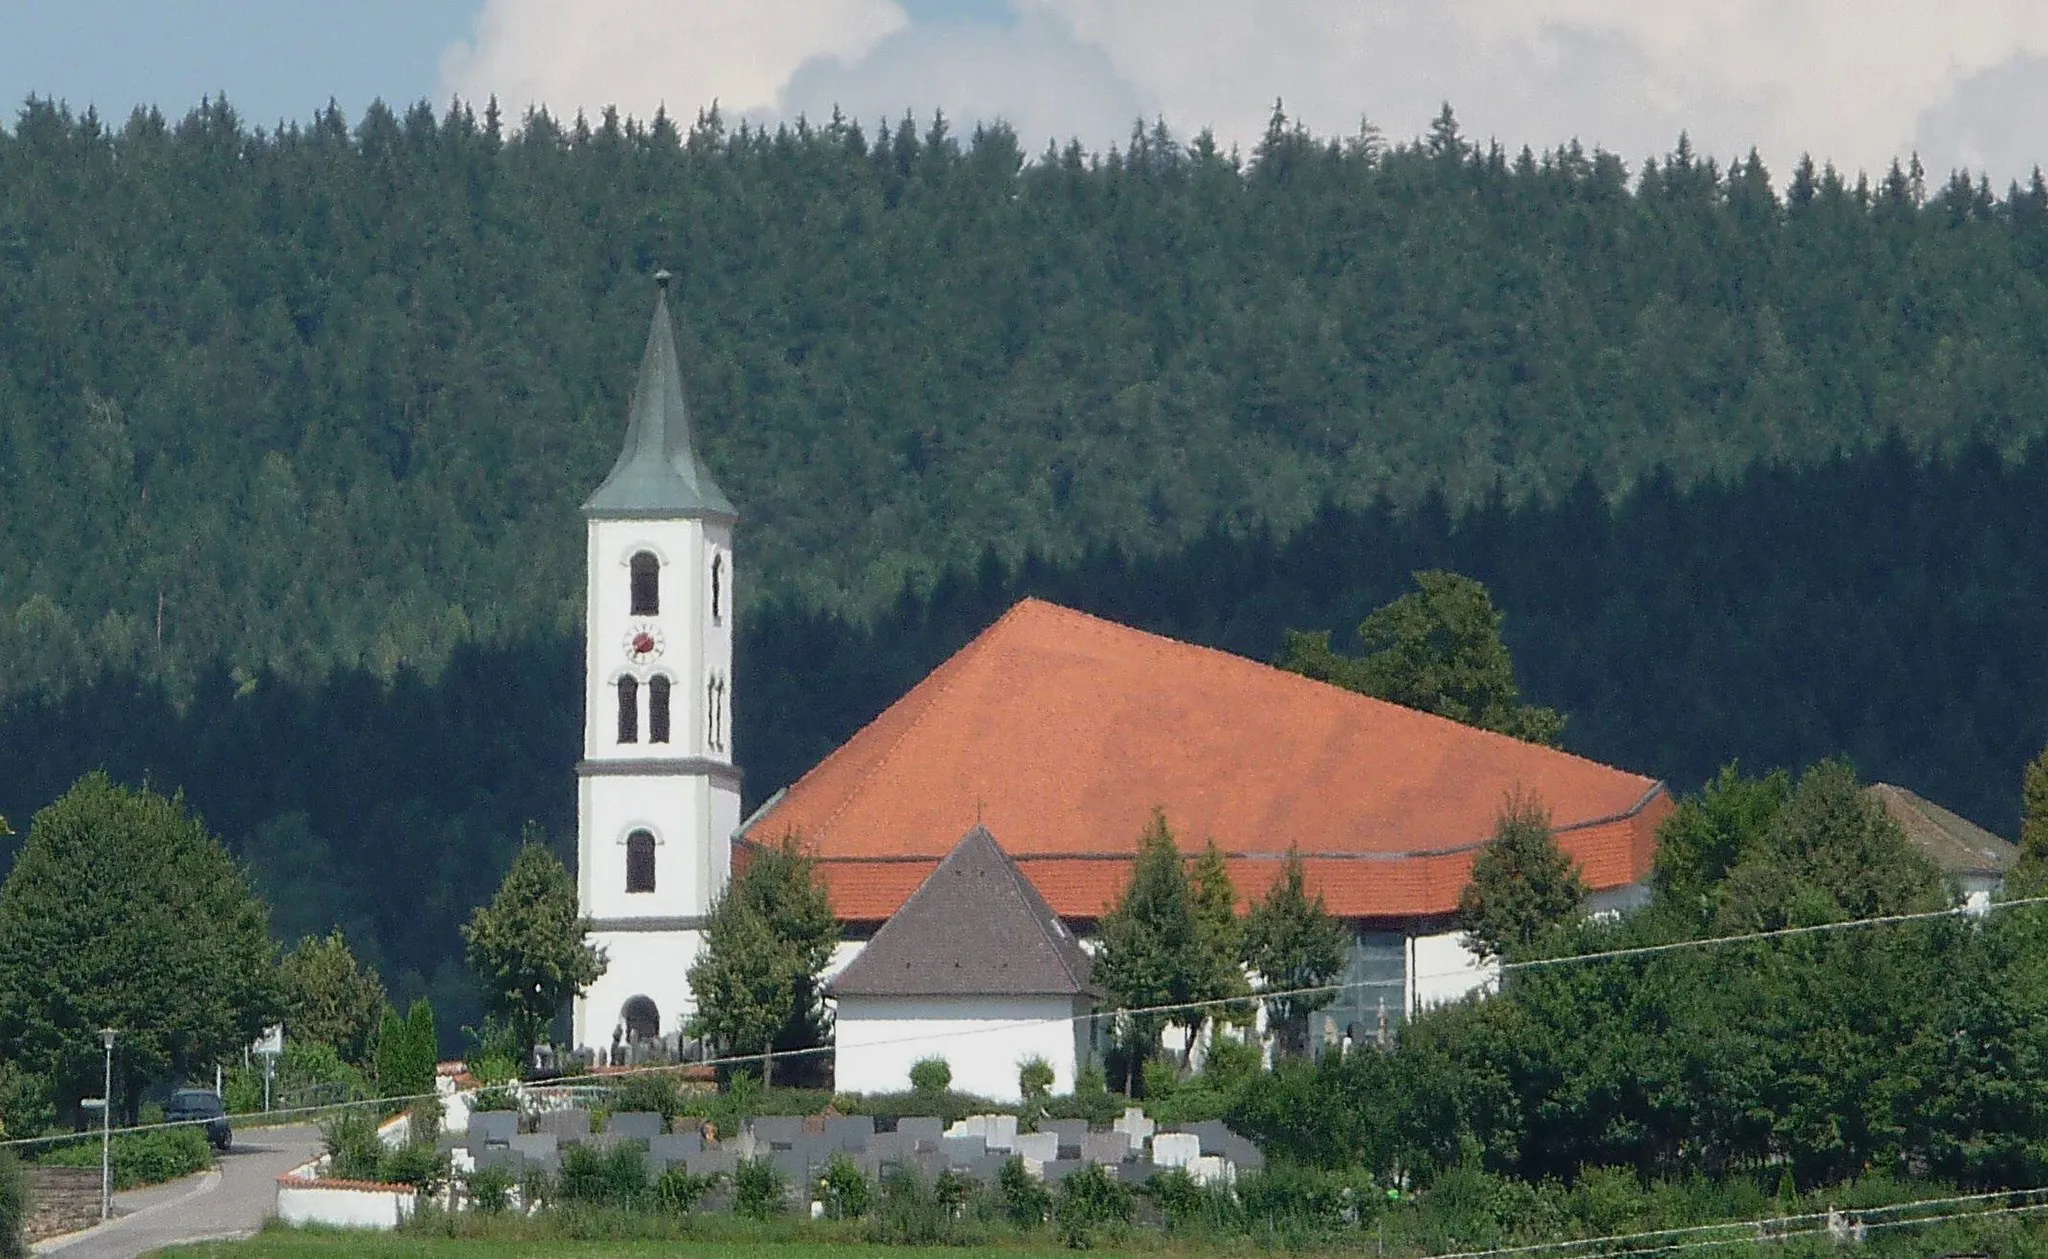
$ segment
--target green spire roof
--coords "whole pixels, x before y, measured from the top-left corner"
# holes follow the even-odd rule
[[[694,451],[687,405],[682,390],[680,364],[666,298],[669,276],[664,270],[656,275],[659,293],[634,393],[623,449],[606,479],[583,505],[586,516],[623,518],[707,516],[736,520],[737,512]]]

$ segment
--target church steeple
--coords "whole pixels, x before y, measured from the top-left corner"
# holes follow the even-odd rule
[[[663,270],[656,275],[659,293],[633,397],[623,449],[606,479],[584,504],[584,515],[594,518],[716,518],[731,521],[738,517],[735,508],[714,481],[694,449],[687,404],[682,389],[681,370],[666,294],[671,276]]]

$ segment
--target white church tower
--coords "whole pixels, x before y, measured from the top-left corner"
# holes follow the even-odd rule
[[[685,976],[702,943],[705,920],[729,876],[730,838],[740,822],[740,773],[732,761],[730,717],[734,619],[732,533],[738,514],[698,457],[693,442],[666,293],[669,274],[660,272],[659,294],[634,394],[623,449],[607,478],[583,506],[587,527],[585,747],[578,774],[578,886],[581,912],[593,923],[589,939],[608,956],[607,972],[574,1005],[573,1041],[576,1046],[607,1049],[615,1042],[678,1033],[694,1007]]]

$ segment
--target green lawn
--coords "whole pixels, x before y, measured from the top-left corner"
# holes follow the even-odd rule
[[[541,1255],[553,1259],[669,1259],[685,1251],[694,1259],[875,1259],[878,1253],[892,1248],[842,1243],[704,1243],[688,1241],[581,1242],[454,1239],[396,1234],[321,1233],[273,1230],[246,1241],[204,1243],[153,1252],[164,1259],[337,1259],[343,1255],[365,1259],[502,1259]],[[1051,1243],[1034,1248],[941,1248],[947,1257],[999,1256],[1003,1259],[1067,1259],[1075,1253]],[[1100,1256],[1113,1256],[1115,1252],[1091,1252]]]

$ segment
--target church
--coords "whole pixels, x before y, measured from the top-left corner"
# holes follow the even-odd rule
[[[809,772],[743,819],[730,731],[736,511],[696,454],[663,283],[633,397],[623,451],[584,509],[588,529],[584,751],[579,766],[578,884],[582,910],[610,966],[574,1007],[574,1044],[590,1048],[675,1034],[694,1008],[684,975],[701,946],[706,919],[738,856],[795,834],[816,857],[844,935],[832,967],[839,993],[869,1007],[942,996],[969,1013],[1021,999],[1078,1009],[1090,990],[1076,949],[1119,895],[1147,821],[1161,810],[1190,855],[1212,839],[1224,854],[1242,904],[1261,896],[1293,851],[1350,939],[1343,993],[1325,1013],[1325,1028],[1353,1037],[1381,1032],[1424,1008],[1489,986],[1495,972],[1463,948],[1455,904],[1504,804],[1517,795],[1540,802],[1592,892],[1594,912],[1625,910],[1645,901],[1657,826],[1675,807],[1663,782],[1347,691],[1251,660],[1166,638],[1027,598]],[[991,934],[957,927],[977,919],[940,872],[1002,893],[986,907],[1012,925],[1010,952],[1039,959],[1029,966],[989,959]],[[862,1087],[888,1088],[921,1052],[884,1033],[894,1056],[860,1066]],[[852,966],[870,940],[888,944],[891,968]],[[933,1028],[929,1008],[891,1026]],[[856,1032],[841,1009],[842,1058]],[[1085,1045],[1062,1057],[1069,1081]]]

